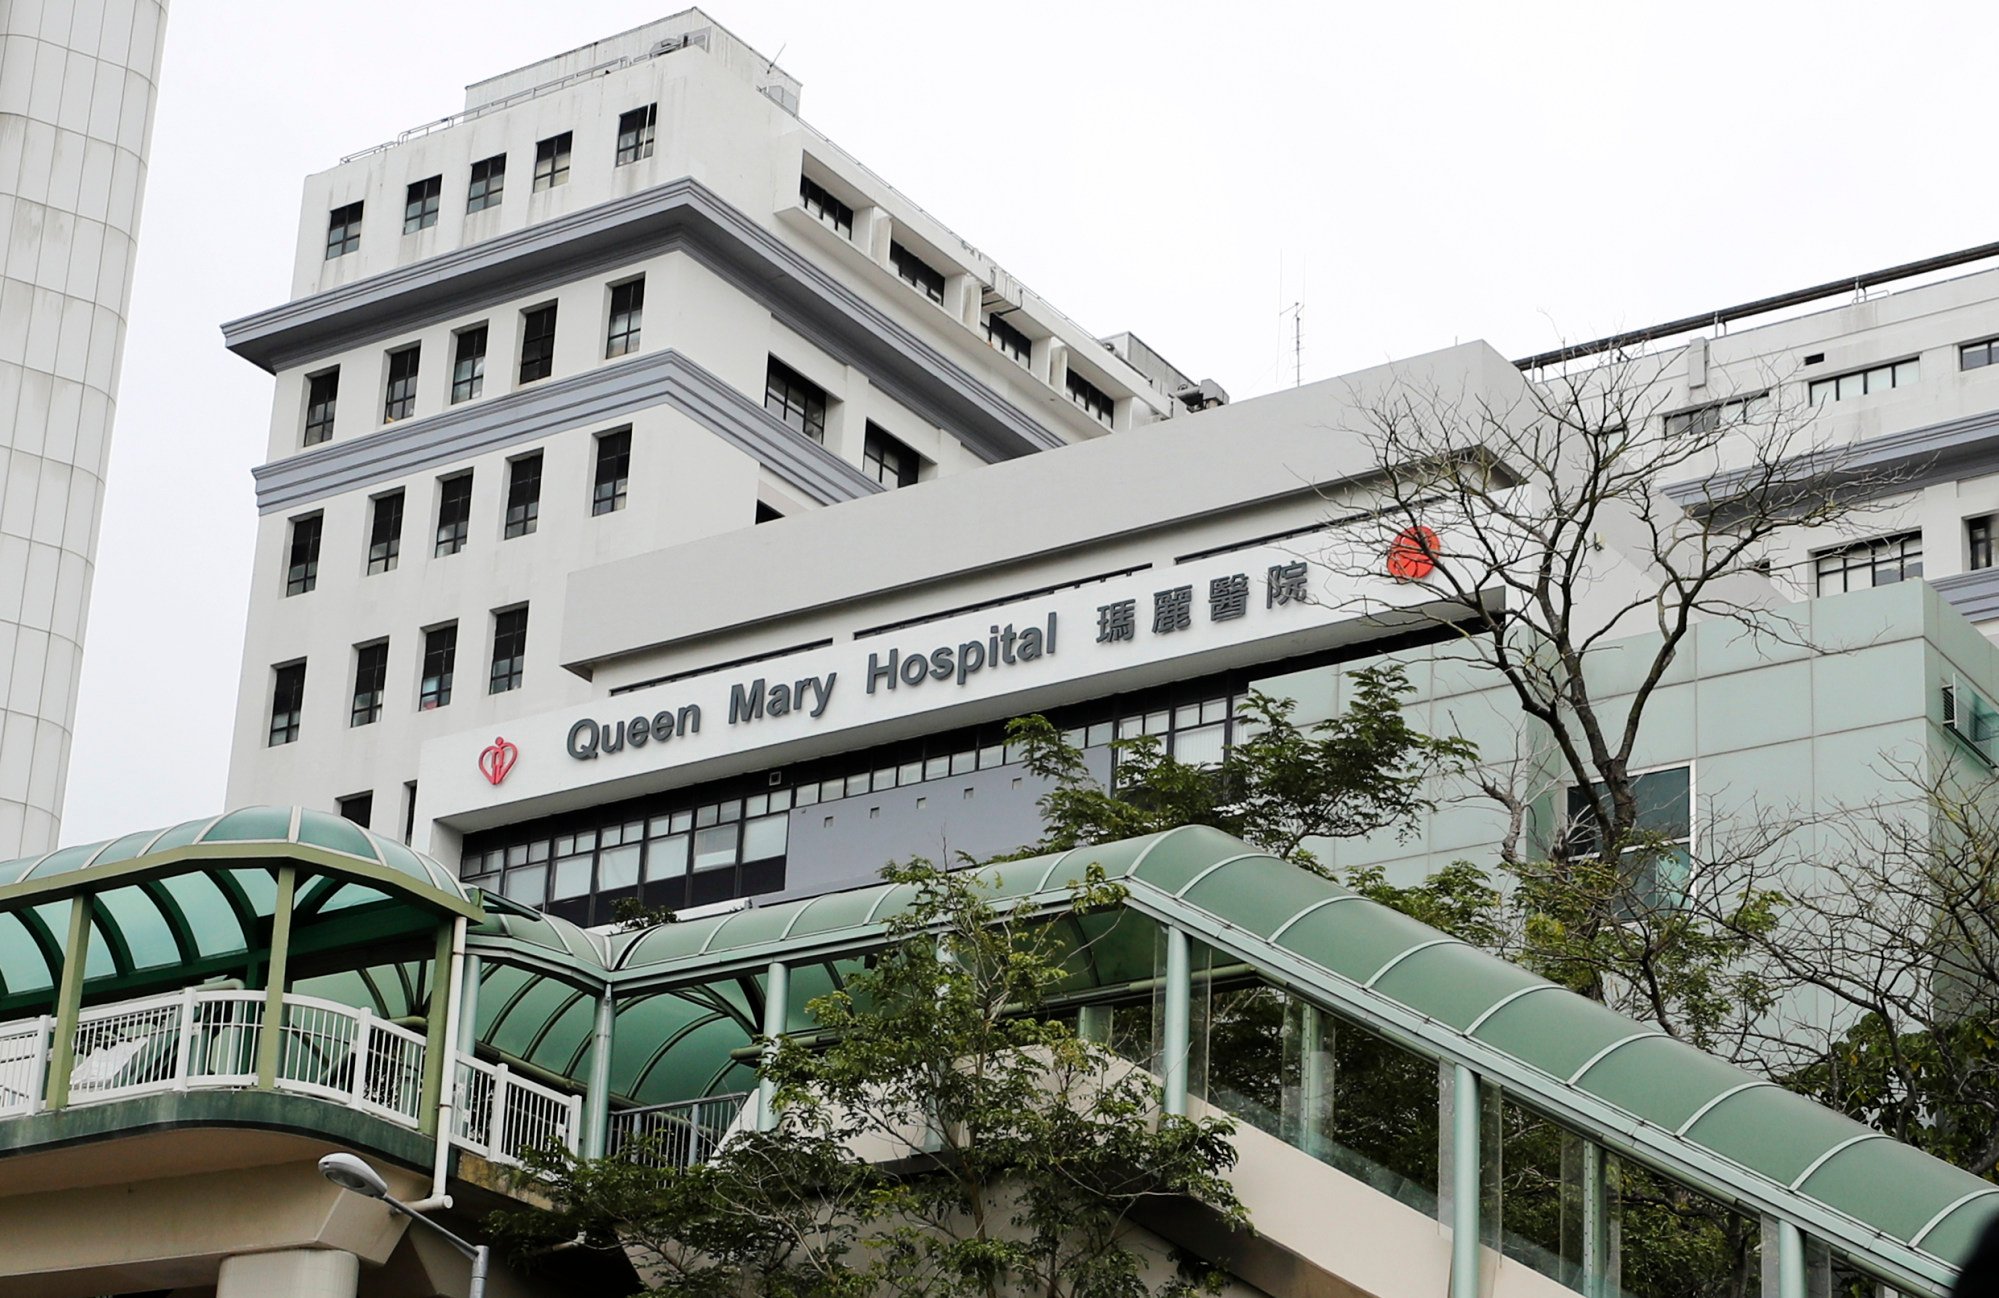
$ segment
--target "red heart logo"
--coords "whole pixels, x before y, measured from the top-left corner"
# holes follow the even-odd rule
[[[1416,525],[1402,531],[1390,545],[1386,558],[1386,569],[1389,576],[1403,582],[1420,580],[1429,576],[1436,570],[1439,553],[1440,539],[1437,533],[1426,526]]]
[[[517,746],[497,736],[495,742],[483,751],[478,762],[479,768],[492,785],[497,786],[504,780],[517,762],[519,753]]]

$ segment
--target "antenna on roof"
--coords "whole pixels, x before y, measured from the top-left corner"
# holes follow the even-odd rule
[[[1294,388],[1302,384],[1302,321],[1303,303],[1301,299],[1280,311],[1280,316],[1290,315],[1292,321],[1294,364]]]
[[[776,53],[770,59],[767,65],[766,73],[767,75],[774,69],[776,61],[782,55],[783,49],[787,47],[788,42],[780,45]]]

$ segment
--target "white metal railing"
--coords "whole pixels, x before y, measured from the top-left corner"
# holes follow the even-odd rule
[[[610,1114],[605,1153],[653,1167],[688,1167],[710,1160],[728,1136],[738,1127],[753,1096],[739,1093],[705,1097],[681,1102],[621,1110]]]
[[[81,1105],[158,1092],[204,1088],[256,1087],[266,1004],[263,991],[190,990],[95,1007],[78,1015],[66,1103]],[[369,1111],[407,1127],[419,1126],[426,1046],[422,1035],[356,1008],[309,996],[285,994],[275,1051],[275,1087]],[[0,1117],[31,1113],[43,1108],[53,1036],[51,1018],[0,1024]]]
[[[504,1064],[490,1064],[460,1055],[456,1057],[452,1136],[457,1143],[476,1150],[492,1161],[519,1165],[528,1151],[557,1146],[575,1152],[579,1146],[583,1100],[515,1074]]]

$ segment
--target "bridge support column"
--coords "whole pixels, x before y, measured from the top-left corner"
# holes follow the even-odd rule
[[[279,867],[272,922],[272,933],[266,971],[265,1003],[257,1041],[257,1086],[266,1090],[275,1088],[284,1017],[283,996],[288,975],[288,953],[296,888],[296,868],[288,864]]]
[[[57,1006],[46,1083],[45,1103],[47,1108],[58,1109],[66,1107],[74,1061],[75,1042],[92,925],[93,902],[89,895],[81,893],[72,898],[70,917],[58,990]]]
[[[291,1298],[356,1298],[360,1263],[355,1253],[324,1249],[297,1249],[241,1255],[222,1260],[215,1298],[263,1298],[281,1294]]]
[[[458,1052],[469,1057],[474,1054],[477,1041],[477,1008],[482,967],[482,958],[468,953],[465,958],[461,986],[456,1048]]]
[[[1469,1067],[1457,1065],[1452,1105],[1452,1224],[1450,1298],[1475,1298],[1479,1291],[1481,1255],[1480,1205],[1481,1189],[1480,1122],[1482,1113],[1479,1078]]]
[[[1582,1248],[1583,1282],[1585,1298],[1610,1298],[1614,1291],[1609,1274],[1609,1207],[1605,1149],[1593,1141],[1584,1140],[1582,1144]]]
[[[1185,1116],[1188,1110],[1191,988],[1191,959],[1189,938],[1183,930],[1170,926],[1165,929],[1165,960],[1161,1038],[1161,1063],[1165,1112],[1172,1115]]]
[[[449,1106],[445,1099],[445,1088],[453,1082],[453,1071],[450,1064],[452,1002],[456,991],[457,929],[463,918],[440,926],[433,956],[430,990],[426,1011],[426,1035],[425,1062],[418,1113],[420,1132],[438,1136],[440,1122]]]
[[[785,1033],[789,1019],[788,965],[775,960],[768,967],[765,988],[762,1031],[770,1043],[766,1048],[766,1058],[774,1050],[777,1039]],[[757,1126],[759,1130],[772,1130],[776,1127],[775,1085],[767,1079],[760,1079],[758,1089]]]
[[[611,1063],[616,1010],[614,999],[607,987],[598,1000],[593,1031],[592,1053],[585,1100],[585,1127],[583,1135],[583,1153],[586,1158],[603,1158],[607,1146],[610,1093]]]
[[[1804,1237],[1798,1227],[1789,1222],[1777,1221],[1776,1226],[1778,1249],[1778,1286],[1776,1298],[1807,1298],[1807,1267]]]

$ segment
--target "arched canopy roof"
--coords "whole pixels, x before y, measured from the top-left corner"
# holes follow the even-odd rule
[[[480,905],[440,863],[331,814],[295,807],[255,807],[0,864],[0,1017],[50,999],[60,978],[70,899],[87,894],[93,908],[84,987],[87,996],[124,995],[140,988],[186,984],[242,971],[260,958],[269,942],[280,868],[292,866],[298,878],[293,904],[293,951],[305,955],[431,931],[450,916],[483,917]]]
[[[1038,900],[1057,911],[1091,864],[1128,890],[1124,909],[1179,928],[1270,979],[1340,1010],[1429,1057],[1466,1065],[1583,1133],[1747,1208],[1777,1213],[1852,1252],[1873,1254],[1943,1283],[1999,1208],[1999,1188],[1853,1121],[1328,881],[1204,826],[1003,864],[986,870],[999,901]],[[575,957],[573,971],[624,999],[754,976],[771,960],[806,966],[850,959],[881,943],[885,920],[908,910],[914,889],[886,884],[619,934],[589,948],[606,963]],[[569,939],[552,944],[571,958],[582,955]],[[1093,971],[1106,984],[1128,970]],[[1121,962],[1137,967],[1146,958],[1134,949]]]

